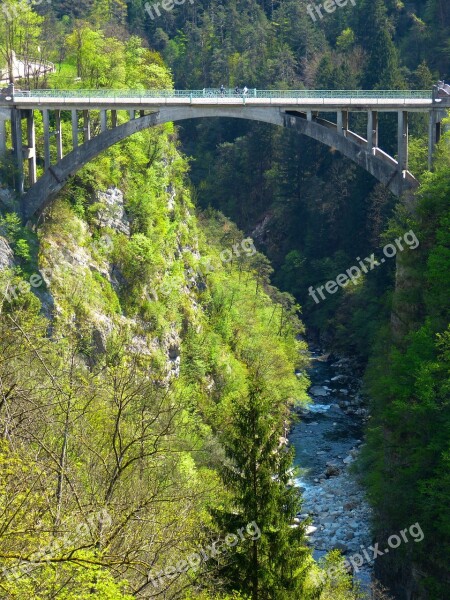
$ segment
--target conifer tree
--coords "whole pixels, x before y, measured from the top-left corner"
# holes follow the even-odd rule
[[[404,87],[404,82],[399,69],[398,54],[391,35],[389,20],[386,13],[386,8],[383,0],[369,0],[360,14],[360,36],[368,52],[368,56],[363,83],[364,89],[396,89]]]
[[[254,521],[260,533],[260,537],[248,535],[233,548],[231,557],[221,569],[221,573],[232,587],[250,595],[253,600],[279,600],[301,598],[301,588],[307,565],[308,551],[304,542],[304,527],[292,527],[293,519],[300,508],[300,499],[298,490],[290,485],[292,454],[280,442],[286,415],[285,407],[275,405],[270,393],[255,374],[249,383],[248,395],[237,403],[234,410],[233,425],[224,442],[228,462],[222,473],[225,485],[231,491],[233,498],[232,506],[217,514],[216,518],[223,532],[232,533]]]

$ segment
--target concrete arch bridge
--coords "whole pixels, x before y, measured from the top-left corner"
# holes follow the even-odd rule
[[[71,176],[103,150],[137,132],[154,125],[194,118],[215,117],[230,117],[264,122],[292,129],[336,149],[372,175],[397,195],[417,187],[418,181],[408,169],[408,118],[410,113],[427,113],[429,120],[429,134],[428,149],[430,167],[435,146],[440,137],[442,120],[450,100],[437,98],[431,91],[335,91],[303,90],[298,91],[252,90],[237,94],[231,90],[219,91],[137,90],[34,90],[30,92],[13,91],[12,85],[0,98],[0,156],[7,152],[7,127],[11,128],[12,151],[16,170],[15,188],[21,199],[22,214],[25,221],[38,216],[55,197]],[[380,113],[396,113],[398,125],[396,159],[383,151],[379,145],[378,117]],[[38,110],[42,113],[44,130],[43,174],[38,180],[36,165],[35,115]],[[67,155],[63,155],[61,111],[71,111],[72,137],[71,143],[72,149]],[[367,131],[365,138],[349,130],[349,115],[353,112],[367,115]],[[92,111],[100,115],[100,128],[96,134],[91,131]],[[118,125],[118,111],[126,111],[128,121]],[[51,162],[51,155],[56,156],[56,161]]]

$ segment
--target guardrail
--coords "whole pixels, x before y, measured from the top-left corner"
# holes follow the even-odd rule
[[[432,95],[431,91],[415,90],[264,90],[250,89],[244,94],[242,90],[236,91],[228,88],[222,92],[216,89],[192,90],[145,90],[127,89],[113,90],[100,88],[87,90],[79,89],[62,90],[58,89],[38,89],[27,91],[16,90],[13,97],[20,97],[77,98],[188,98],[254,98],[267,99],[273,98],[306,99],[340,98],[351,99],[396,99],[403,100],[414,99],[431,100]]]

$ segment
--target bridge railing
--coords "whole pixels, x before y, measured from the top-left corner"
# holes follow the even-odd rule
[[[242,97],[266,99],[275,98],[303,99],[326,98],[373,99],[431,99],[431,90],[413,90],[264,90],[250,89],[244,94],[242,90],[236,91],[232,89],[227,89],[222,92],[218,89],[188,90],[145,90],[127,89],[113,90],[100,88],[87,90],[79,89],[62,90],[58,89],[38,89],[27,91],[15,91],[14,96],[19,97],[23,96],[57,98],[69,97],[74,98],[204,98],[212,97],[219,98],[231,98]]]

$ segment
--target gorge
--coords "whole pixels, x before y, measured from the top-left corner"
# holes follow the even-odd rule
[[[9,16],[0,23],[0,54],[9,86],[0,93],[0,596],[6,600],[133,600],[447,600],[450,596],[450,386],[449,275],[450,253],[450,156],[445,78],[449,76],[450,9],[446,0],[358,0],[316,21],[308,17],[308,0],[191,0],[149,15],[141,0],[27,3],[9,0]],[[15,74],[16,56],[25,69]]]

